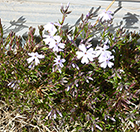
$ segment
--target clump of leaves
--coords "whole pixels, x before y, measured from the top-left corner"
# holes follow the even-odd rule
[[[134,130],[138,130],[139,126],[138,122],[139,118],[139,114],[138,107],[139,109],[140,86],[139,82],[140,74],[140,49],[137,42],[140,37],[140,35],[136,33],[128,33],[123,29],[118,29],[113,35],[109,31],[108,24],[98,23],[97,27],[89,22],[91,18],[95,17],[97,12],[100,8],[96,10],[92,8],[86,17],[83,14],[73,27],[64,25],[66,16],[71,12],[67,10],[69,6],[68,4],[65,10],[62,5],[61,10],[63,15],[62,20],[58,23],[50,23],[53,29],[47,30],[48,34],[46,34],[42,26],[38,28],[40,31],[39,42],[36,41],[35,36],[35,29],[31,27],[25,45],[22,44],[22,38],[15,35],[12,31],[3,41],[3,31],[1,23],[0,26],[0,92],[1,100],[18,111],[21,116],[12,115],[15,117],[14,123],[19,127],[19,122],[26,127],[20,127],[23,131],[29,131],[29,127],[33,131],[45,130],[46,131],[62,131],[60,130],[75,131],[125,131],[129,129]],[[101,53],[93,57],[85,55],[88,53],[99,53],[100,50],[95,49],[102,49],[102,52],[106,51],[107,54],[113,56],[113,61],[109,64],[108,60],[101,62]],[[100,29],[96,27],[103,28],[103,33],[100,37],[97,47],[92,40],[95,38],[94,34]],[[8,123],[3,122],[2,126],[6,125],[5,129],[10,130],[11,128]],[[82,50],[81,47],[85,47],[84,46],[89,48]],[[22,116],[26,114],[26,119]],[[50,34],[50,30],[53,32],[53,34]],[[93,50],[88,51],[90,47]],[[105,65],[101,64],[106,61]],[[108,46],[105,50],[104,46]],[[38,58],[40,54],[42,57]],[[88,50],[83,54],[85,50]],[[130,123],[131,127],[128,127]]]

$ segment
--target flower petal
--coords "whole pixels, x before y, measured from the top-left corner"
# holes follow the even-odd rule
[[[64,59],[62,59],[63,64],[66,60]]]
[[[59,43],[59,47],[62,48],[66,47],[65,46],[65,44],[63,43]]]
[[[45,58],[45,56],[43,55],[38,55],[37,57],[41,59]]]
[[[102,62],[101,65],[102,68],[106,68],[107,67],[107,63],[106,62]]]
[[[80,51],[77,51],[76,54],[78,59],[80,59],[83,55],[84,57],[84,53]]]
[[[80,44],[82,45],[79,45],[79,49],[83,51],[84,52],[88,51],[87,50],[84,44]]]
[[[49,32],[52,37],[57,31],[57,30],[53,24],[49,22],[48,24],[44,26],[44,29]]]
[[[35,65],[38,65],[40,62],[38,58],[36,56],[35,61]]]
[[[108,63],[108,67],[111,68],[114,64],[115,63],[109,62]]]
[[[86,65],[89,61],[87,57],[85,56],[84,55],[81,61],[82,64],[86,63]]]
[[[30,63],[34,60],[34,57],[31,57],[27,59],[27,62]]]
[[[61,41],[61,37],[59,36],[54,36],[53,38],[57,41],[55,42],[60,42]]]
[[[30,56],[34,56],[34,52],[30,53],[27,54]]]

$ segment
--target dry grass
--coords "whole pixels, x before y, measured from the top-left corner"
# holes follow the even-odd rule
[[[48,120],[47,115],[46,118],[43,118],[43,116],[45,113],[45,111],[41,110],[37,111],[37,108],[33,107],[32,108],[26,107],[25,106],[23,111],[21,111],[21,108],[22,106],[15,107],[11,105],[9,105],[4,101],[0,100],[0,132],[68,132],[68,129],[71,127],[68,125],[65,127],[58,128],[61,126],[57,125],[53,125],[53,127],[48,126],[44,123]],[[135,132],[139,132],[140,130],[136,129],[134,130],[134,128],[136,124],[127,120],[122,120],[123,123],[125,123],[125,125],[122,131],[123,132],[127,132],[129,128],[133,132],[133,129],[134,131]],[[74,132],[76,132],[75,128],[73,131]],[[135,122],[138,123],[138,122],[139,121]],[[75,125],[77,124],[76,122]]]
[[[21,110],[16,109],[10,105],[6,104],[4,101],[0,101],[0,131],[3,132],[20,132],[24,131],[31,132],[51,132],[53,131],[48,129],[50,128],[46,128],[48,127],[44,125],[46,120],[47,119],[42,120],[41,110],[37,112],[32,111],[32,109],[28,108],[25,107],[23,112],[19,111]],[[36,113],[38,114],[33,114]]]

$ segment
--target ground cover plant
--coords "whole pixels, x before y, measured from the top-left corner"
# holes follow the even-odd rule
[[[69,4],[65,7],[61,5],[62,20],[57,23],[50,22],[43,26],[39,26],[39,35],[38,40],[36,40],[35,31],[34,27],[30,27],[28,35],[24,44],[21,37],[15,35],[12,31],[4,40],[2,26],[0,22],[0,131],[15,131],[19,132],[23,131],[36,132],[46,131],[55,132],[63,131],[78,132],[89,132],[93,131],[97,132],[104,131],[110,132],[135,131],[139,131],[139,112],[140,106],[139,102],[140,96],[140,85],[139,81],[140,75],[140,47],[137,42],[140,37],[139,33],[133,33],[121,28],[116,29],[113,34],[109,30],[110,25],[112,24],[113,18],[111,12],[107,10],[98,16],[97,13],[100,7],[96,9],[92,8],[86,16],[82,15],[75,25],[66,27],[65,22],[66,16],[72,12],[68,10]],[[93,40],[95,39],[98,32],[100,31],[98,43],[95,44]],[[94,17],[98,17],[97,21],[94,24],[89,21]]]

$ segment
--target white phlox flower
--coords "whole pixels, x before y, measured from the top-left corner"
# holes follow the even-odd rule
[[[55,43],[55,41],[58,41],[61,39],[60,36],[55,35],[56,32],[57,32],[57,30],[55,27],[52,23],[48,23],[47,25],[44,26],[45,31],[48,31],[49,32],[49,35],[44,34],[43,37],[45,38],[43,39],[46,44]],[[55,35],[55,36],[54,35]]]
[[[110,68],[115,64],[109,61],[112,59],[114,59],[114,56],[110,54],[112,54],[111,51],[107,50],[109,49],[109,45],[108,47],[105,43],[103,47],[101,47],[97,45],[97,47],[95,49],[96,58],[97,56],[100,64],[101,62],[101,65],[99,65],[103,68],[106,68],[108,66]]]
[[[57,30],[53,23],[50,22],[44,26],[45,31],[48,31],[50,36],[53,36],[57,31]]]
[[[46,44],[51,45],[49,44],[54,44],[56,42],[61,40],[60,36],[55,35],[57,36],[45,35],[43,37],[45,38],[43,39],[45,43]]]
[[[100,13],[98,17],[100,21],[101,20],[103,22],[105,21],[109,21],[114,17],[111,15],[112,13],[113,12],[109,11],[104,10],[101,14]]]
[[[96,46],[95,51],[96,57],[97,57],[102,54],[104,54],[111,55],[112,53],[106,49],[110,49],[108,48],[110,47],[105,44],[103,47],[97,46],[99,45]]]
[[[56,59],[55,57],[54,63],[55,62],[54,66],[55,65],[59,65],[61,68],[65,65],[62,64],[65,62],[65,59],[61,59],[61,56],[59,54]]]
[[[55,52],[63,51],[63,50],[65,46],[65,44],[60,42],[61,40],[59,37],[55,42],[49,43],[49,48],[52,48],[54,52],[57,51]]]
[[[91,61],[93,61],[94,56],[95,58],[93,48],[89,48],[88,50],[84,44],[80,44],[82,45],[79,45],[79,49],[81,50],[76,52],[77,56],[78,59],[82,58],[81,62],[82,64],[87,63],[85,64],[89,63],[89,59]]]
[[[115,64],[109,60],[114,59],[114,58],[113,54],[112,56],[109,54],[104,54],[106,53],[102,54],[101,54],[99,58],[97,59],[99,59],[99,63],[101,63],[101,65],[99,65],[103,68],[106,68],[108,66],[110,68]]]
[[[44,34],[43,37],[44,37],[43,41],[44,39],[45,44],[49,45],[49,48],[53,49],[54,53],[56,50],[56,52],[63,51],[63,50],[65,46],[65,44],[60,42],[61,41],[61,37],[57,35],[55,35],[57,31],[57,30],[54,25],[53,23],[48,23],[48,24],[44,26],[44,29],[49,32],[49,35]]]
[[[61,59],[61,56],[59,55],[58,54],[57,58],[55,58],[54,62],[56,63],[52,66],[56,66],[56,71],[58,69],[61,74],[61,69],[64,65],[63,64],[66,60],[65,59]]]
[[[32,53],[28,53],[29,57],[30,55],[31,57],[27,59],[28,64],[29,63],[34,62],[36,66],[37,65],[40,63],[39,59],[41,59],[45,57],[45,56],[41,54],[40,56],[37,52],[34,53],[33,51]],[[29,68],[31,68],[30,65]]]

